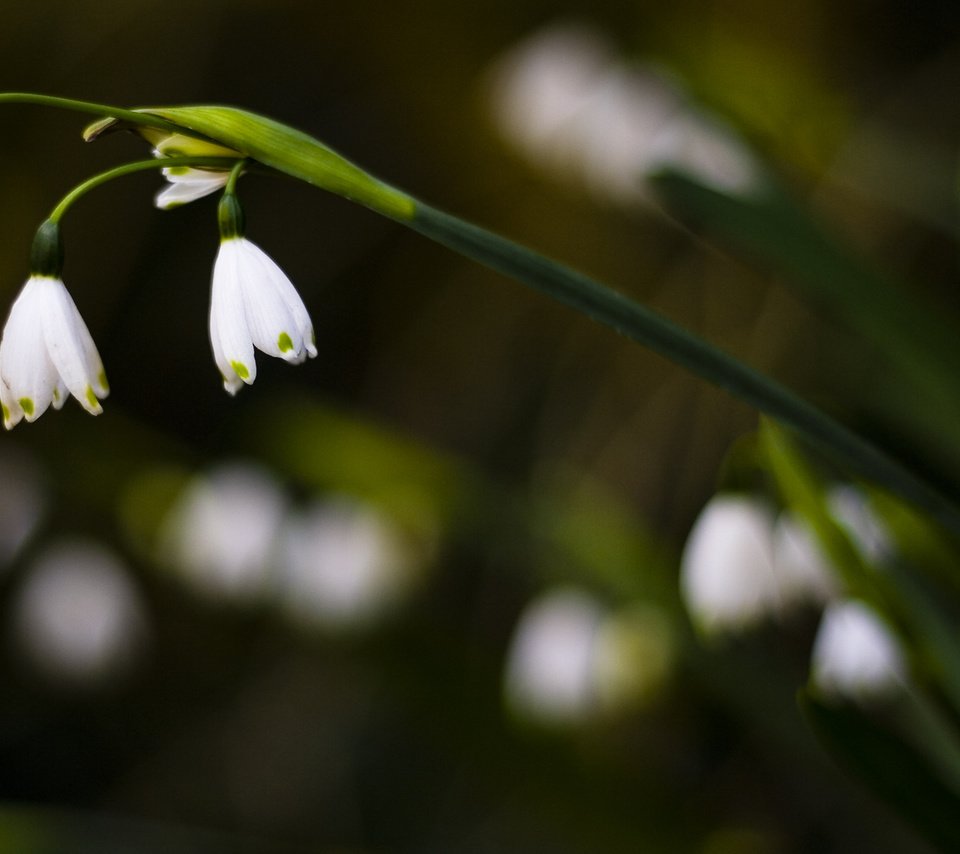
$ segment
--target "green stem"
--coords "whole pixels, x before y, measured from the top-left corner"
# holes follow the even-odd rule
[[[857,474],[878,483],[928,511],[943,525],[960,536],[960,509],[951,499],[864,439],[774,381],[643,306],[589,278],[499,236],[418,202],[410,227],[453,250],[532,287],[610,327],[755,407],[803,436],[822,451]]]
[[[236,158],[214,157],[184,157],[155,158],[127,163],[98,174],[88,179],[69,192],[58,204],[50,214],[49,220],[56,224],[77,200],[90,191],[110,181],[136,172],[173,167],[188,167],[227,170],[239,164]]]
[[[0,103],[21,103],[52,107],[86,113],[104,117],[110,117],[137,125],[147,126],[178,133],[190,133],[172,122],[152,114],[85,101],[33,93],[0,93]]]
[[[236,192],[236,185],[240,176],[246,167],[246,159],[241,159],[236,161],[231,170],[230,175],[224,189],[224,194],[234,195]]]

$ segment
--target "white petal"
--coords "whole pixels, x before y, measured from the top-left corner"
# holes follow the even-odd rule
[[[37,280],[44,291],[44,311],[42,319],[43,335],[50,358],[56,368],[61,382],[84,407],[92,414],[98,414],[103,411],[98,399],[106,397],[109,391],[101,360],[88,330],[69,293],[61,281],[47,278]]]
[[[238,242],[238,273],[244,298],[247,322],[254,345],[266,354],[295,362],[301,362],[305,357],[304,344],[295,319],[289,309],[275,280],[283,279],[292,291],[292,286],[274,262],[254,244],[241,238]]]
[[[271,258],[254,244],[247,240],[248,246],[255,251],[260,267],[268,277],[272,286],[280,296],[293,319],[297,334],[290,333],[298,356],[297,361],[303,361],[305,354],[313,357],[317,356],[313,326],[306,308],[297,290],[283,271]],[[298,338],[303,343],[302,351],[297,342]]]
[[[256,377],[256,368],[253,345],[247,322],[239,269],[242,261],[240,254],[241,239],[222,240],[214,267],[210,316],[210,332],[215,354],[224,376],[225,387],[230,391],[234,375],[250,385]],[[223,369],[224,364],[233,371],[233,375]]]
[[[19,404],[16,400],[6,382],[0,379],[0,404],[2,404],[4,427],[8,430],[12,429],[23,418],[23,411]]]
[[[747,497],[721,494],[714,497],[706,506],[695,523],[684,548],[681,560],[681,592],[688,610],[699,629],[708,635],[731,629],[745,629],[759,622],[779,606],[779,592],[773,564],[773,516],[766,504]]]
[[[155,198],[155,206],[161,209],[169,210],[213,193],[224,187],[229,178],[229,173],[195,169],[188,169],[181,172],[175,172],[169,169],[162,170],[170,185],[159,192]]]
[[[816,638],[812,655],[812,679],[823,692],[863,698],[887,693],[907,681],[907,667],[904,651],[898,639],[872,609],[855,599],[831,604],[824,613]]]
[[[43,331],[43,317],[47,310],[44,283],[51,280],[31,277],[24,286],[11,308],[0,346],[0,375],[7,387],[8,400],[14,401],[28,421],[33,421],[43,413],[51,402],[59,377],[47,351]],[[20,419],[10,406],[10,427]]]
[[[233,396],[242,387],[243,382],[225,355],[221,346],[215,313],[211,311],[209,329],[215,362],[221,374],[225,390]]]

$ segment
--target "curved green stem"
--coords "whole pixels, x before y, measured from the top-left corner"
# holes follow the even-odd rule
[[[246,163],[246,159],[241,159],[236,161],[231,170],[230,175],[224,189],[225,194],[234,195],[236,192],[236,185],[240,176],[244,170]]]
[[[90,191],[110,181],[136,172],[173,167],[184,167],[218,169],[224,170],[234,168],[239,165],[236,158],[213,157],[184,157],[153,158],[148,160],[130,162],[98,174],[88,179],[73,189],[58,203],[49,216],[49,220],[56,223],[77,200]]]
[[[92,102],[34,93],[0,93],[0,103],[21,103],[52,107],[117,119],[137,125],[153,127],[172,132],[185,132],[183,128],[168,120],[152,114]]]

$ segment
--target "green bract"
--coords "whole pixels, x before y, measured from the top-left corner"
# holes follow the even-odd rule
[[[276,121],[245,110],[222,106],[187,106],[177,107],[143,108],[135,112],[165,120],[205,140],[198,150],[212,143],[225,147],[279,171],[364,205],[394,219],[409,221],[415,216],[416,204],[411,197],[377,180],[313,137]],[[121,120],[110,118],[93,123],[83,133],[88,141],[117,126]],[[163,145],[164,132],[155,128],[137,126],[138,132],[159,148]],[[183,144],[176,146],[182,152]]]

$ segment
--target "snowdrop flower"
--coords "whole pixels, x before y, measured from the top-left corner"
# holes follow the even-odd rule
[[[94,683],[121,672],[134,663],[148,640],[148,620],[140,593],[130,579],[127,569],[115,555],[96,543],[84,541],[66,541],[46,549],[33,564],[23,584],[14,597],[10,623],[16,644],[46,675],[55,679]]]
[[[225,389],[233,396],[244,384],[252,384],[256,376],[254,348],[292,363],[299,363],[317,355],[312,324],[305,307],[293,285],[277,264],[257,246],[243,236],[242,214],[235,196],[229,190],[220,202],[221,244],[214,268],[209,326],[215,361],[221,373]]]
[[[784,603],[807,602],[822,605],[835,598],[839,591],[835,572],[817,540],[816,534],[803,519],[788,511],[778,517],[773,533],[774,564]]]
[[[851,600],[830,604],[824,613],[815,641],[812,656],[812,680],[824,693],[861,698],[874,697],[891,691],[905,682],[907,668],[903,650],[899,642],[873,610],[859,601]]]
[[[748,628],[779,606],[780,590],[774,567],[773,544],[774,516],[765,504],[747,497],[720,494],[708,503],[694,524],[682,554],[680,582],[682,595],[694,622],[705,635],[729,629]]]
[[[169,167],[161,170],[170,185],[159,192],[155,198],[155,206],[166,211],[224,189],[230,177],[230,169],[206,169],[186,167]],[[223,157],[239,157],[238,152],[223,146],[179,134],[154,134],[148,136],[155,145],[154,153],[157,158],[184,156]]]
[[[277,550],[282,524],[287,512],[287,500],[279,484],[269,471],[255,466],[235,463],[221,466],[205,477],[197,477],[181,494],[162,522],[158,544],[161,558],[172,565],[203,594],[216,599],[247,601],[261,597],[270,585],[270,578],[277,562]]]
[[[103,412],[99,400],[107,396],[109,391],[101,360],[88,330],[60,277],[62,254],[57,223],[47,222],[40,229],[34,244],[33,272],[13,304],[0,341],[0,399],[5,427],[10,430],[23,418],[32,423],[52,404],[59,410],[69,392],[92,414]]]

